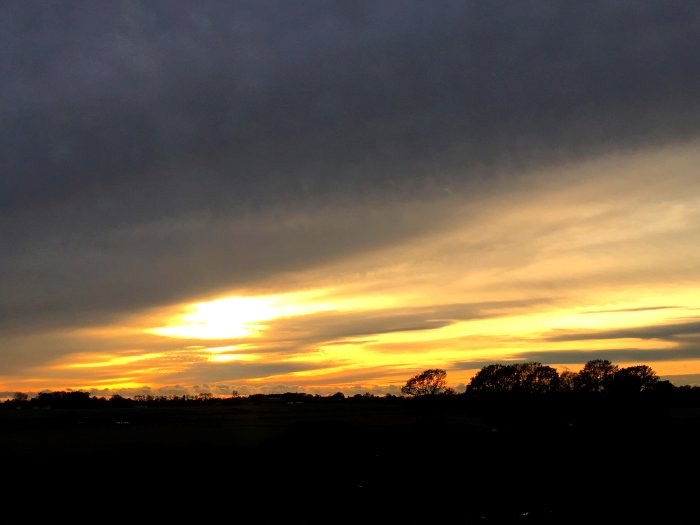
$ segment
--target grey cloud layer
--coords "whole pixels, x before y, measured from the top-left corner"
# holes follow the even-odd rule
[[[357,343],[367,336],[397,332],[419,331],[438,329],[460,321],[495,318],[534,306],[549,303],[552,299],[534,298],[530,300],[516,301],[497,301],[480,303],[438,304],[427,306],[406,306],[402,308],[389,308],[376,311],[350,312],[328,312],[287,319],[276,320],[270,324],[270,332],[264,335],[272,340],[288,340],[293,343],[287,351],[298,352],[303,349],[314,350],[317,345],[338,344],[348,340]],[[275,350],[282,351],[282,347],[272,346]],[[250,351],[256,354],[257,348]]]
[[[602,350],[583,350],[574,348],[570,349],[538,352],[526,352],[513,356],[511,360],[500,359],[494,360],[467,360],[453,363],[452,367],[458,369],[476,369],[496,363],[515,362],[540,362],[546,364],[579,364],[598,359],[607,359],[614,362],[638,362],[644,364],[662,361],[674,361],[700,358],[700,345],[698,340],[695,345],[685,345],[672,349],[617,348]]]
[[[578,5],[568,2],[443,2],[437,7],[420,2],[235,2],[119,2],[4,2],[0,8],[0,50],[2,117],[0,201],[0,313],[6,329],[28,323],[80,325],[116,312],[174,301],[204,290],[243,285],[268,275],[306,267],[422,232],[430,218],[368,212],[390,203],[434,198],[454,184],[489,185],[484,175],[499,164],[522,165],[697,134],[700,118],[700,51],[696,43],[700,11],[695,2],[610,2],[601,0]],[[325,213],[343,204],[344,219],[330,219]],[[273,229],[257,221],[263,217],[276,225]]]
[[[662,324],[643,327],[625,328],[606,331],[593,331],[570,333],[546,337],[544,341],[575,341],[617,339],[653,339],[670,343],[674,346],[668,348],[646,349],[630,347],[622,347],[598,350],[587,350],[576,348],[520,353],[511,357],[517,362],[534,361],[555,364],[572,364],[583,363],[593,359],[608,359],[613,361],[638,362],[645,363],[659,361],[687,360],[700,358],[700,321],[691,321],[682,323]],[[479,368],[493,363],[493,361],[469,360],[453,364],[456,368],[469,369]]]
[[[604,340],[605,339],[626,339],[630,338],[641,339],[658,339],[673,340],[679,337],[696,335],[700,335],[700,321],[694,321],[692,322],[678,323],[611,330],[605,331],[594,331],[567,333],[558,335],[553,335],[547,338],[550,341]]]
[[[6,124],[3,157],[9,161],[3,197],[16,206],[84,191],[112,190],[122,184],[136,183],[146,194],[129,201],[157,215],[191,204],[241,205],[253,196],[267,203],[270,191],[285,189],[298,195],[365,182],[378,185],[416,175],[380,168],[413,166],[455,146],[479,153],[480,161],[488,154],[518,153],[515,141],[533,135],[545,138],[544,149],[563,131],[575,135],[558,139],[573,148],[587,147],[576,136],[589,124],[587,141],[627,141],[643,119],[678,127],[684,115],[697,116],[700,56],[695,41],[699,12],[694,2],[614,4],[603,0],[580,7],[549,2],[472,3],[446,2],[437,9],[414,2],[355,2],[338,8],[325,3],[210,3],[161,2],[96,5],[88,2],[4,3],[2,60],[7,74],[3,86]],[[152,201],[162,181],[190,193]],[[221,196],[221,187],[232,182],[243,195]]]

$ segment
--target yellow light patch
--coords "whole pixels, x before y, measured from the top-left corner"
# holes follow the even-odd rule
[[[256,361],[260,359],[260,357],[255,355],[249,354],[240,354],[220,353],[209,356],[208,361],[216,363],[239,362],[249,362]]]
[[[280,295],[258,296],[232,296],[189,305],[184,308],[185,312],[175,316],[166,326],[149,329],[149,333],[170,337],[200,339],[225,339],[258,337],[269,327],[266,323],[276,319],[308,315],[321,312],[340,311],[352,311],[386,307],[396,302],[399,298],[391,297],[349,297],[329,298],[331,291],[322,289],[310,292],[299,292]]]
[[[164,354],[160,353],[146,353],[146,354],[112,357],[105,357],[104,361],[70,363],[58,366],[55,368],[64,369],[98,368],[125,365],[136,362],[152,359],[156,359],[164,357]]]

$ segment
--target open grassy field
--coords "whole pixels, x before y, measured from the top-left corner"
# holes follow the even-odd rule
[[[354,403],[345,401],[329,403],[244,403],[221,406],[0,411],[0,450],[7,496],[49,498],[75,509],[104,505],[126,511],[142,505],[150,517],[209,516],[255,514],[258,523],[415,522],[455,518],[457,523],[503,522],[558,523],[657,518],[669,523],[698,523],[700,512],[694,502],[694,484],[681,478],[687,473],[692,480],[700,465],[697,445],[700,441],[700,412],[695,409],[599,405],[568,407],[525,403],[480,407],[459,402],[433,404],[381,401]]]

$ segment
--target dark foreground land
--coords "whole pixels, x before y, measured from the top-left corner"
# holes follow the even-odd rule
[[[466,401],[457,396],[439,400],[340,400],[324,403],[272,401],[185,407],[0,410],[0,457],[3,467],[3,508],[21,503],[29,523],[34,512],[73,516],[76,520],[185,521],[223,516],[226,523],[248,522],[285,523],[590,523],[617,522],[700,523],[696,478],[700,469],[700,408],[630,401],[590,400],[512,400]]]

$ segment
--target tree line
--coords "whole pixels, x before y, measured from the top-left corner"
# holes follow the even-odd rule
[[[380,399],[384,400],[397,399],[395,395],[376,396],[368,392],[347,397],[341,392],[326,396],[294,392],[278,394],[253,394],[246,396],[240,396],[235,392],[225,398],[217,397],[207,392],[194,394],[168,395],[139,394],[132,397],[126,397],[116,394],[109,396],[92,396],[86,391],[55,391],[53,392],[42,392],[35,396],[20,392],[16,392],[13,397],[0,404],[1,408],[63,409],[122,408],[190,407],[220,405],[259,404],[280,404],[297,405],[307,403],[331,403],[342,401],[361,403]]]
[[[608,360],[589,360],[579,372],[564,371],[560,373],[553,367],[536,362],[505,364],[491,364],[480,369],[473,377],[462,393],[447,386],[447,370],[437,368],[425,370],[407,380],[401,391],[404,397],[391,395],[376,396],[368,392],[348,397],[340,392],[327,396],[288,392],[283,394],[255,394],[243,397],[236,394],[226,398],[216,397],[210,393],[162,396],[140,394],[132,398],[115,395],[107,397],[98,397],[82,391],[41,392],[37,397],[19,392],[1,405],[5,408],[128,408],[168,406],[195,406],[249,403],[271,403],[296,405],[306,403],[350,402],[359,403],[381,400],[385,401],[442,396],[476,398],[486,395],[514,396],[519,395],[552,395],[570,393],[623,396],[680,394],[689,393],[700,399],[700,387],[674,386],[668,381],[661,380],[653,369],[645,364],[622,368]]]
[[[676,388],[668,381],[662,381],[651,367],[643,365],[621,368],[607,360],[598,359],[587,362],[580,372],[565,371],[560,374],[555,368],[535,362],[508,364],[494,364],[483,367],[471,380],[466,389],[465,394],[489,393],[498,394],[545,394],[561,392],[611,393],[632,395],[646,392],[667,390]],[[453,390],[447,387],[446,369],[428,369],[408,380],[401,390],[404,395],[415,397],[433,395],[454,394]]]

